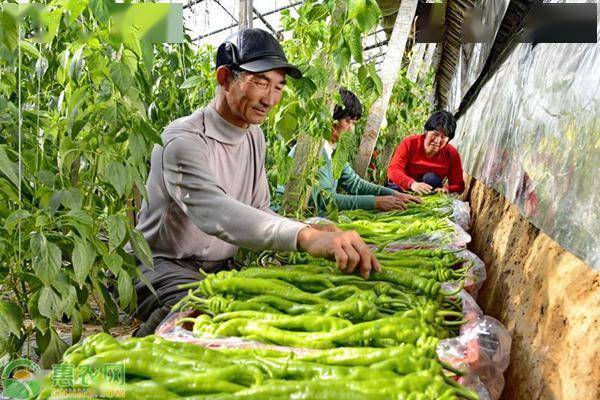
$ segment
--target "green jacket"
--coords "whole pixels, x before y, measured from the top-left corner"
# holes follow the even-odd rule
[[[318,186],[312,189],[311,203],[322,213],[326,211],[328,201],[328,197],[335,201],[338,210],[345,210],[360,209],[371,210],[375,208],[375,196],[380,196],[393,195],[395,191],[382,186],[371,183],[361,178],[352,168],[348,162],[344,166],[341,175],[338,180],[335,179],[333,171],[332,160],[324,149],[322,151],[322,162],[324,158],[324,163],[319,169],[317,173],[318,181]],[[341,194],[337,192],[338,188],[342,189],[348,194]]]

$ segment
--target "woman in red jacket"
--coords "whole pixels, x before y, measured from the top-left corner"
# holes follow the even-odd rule
[[[453,138],[456,127],[456,122],[452,114],[446,111],[439,111],[432,114],[424,126],[424,133],[405,138],[396,149],[387,171],[388,179],[402,190],[411,190],[419,194],[426,194],[437,191],[461,193],[464,189],[463,171],[460,156],[455,147],[447,143]]]

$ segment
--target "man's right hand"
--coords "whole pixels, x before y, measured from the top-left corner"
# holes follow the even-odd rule
[[[378,272],[382,269],[369,247],[364,242],[360,236],[354,231],[334,232],[325,232],[308,227],[301,230],[298,235],[297,242],[297,246],[298,250],[305,251],[314,257],[328,258],[336,261],[337,267],[344,273],[353,273],[358,266],[362,275],[366,280],[373,269]]]
[[[423,182],[416,182],[416,181],[411,184],[411,190],[416,193],[420,195],[430,194],[431,193],[433,188],[430,185]]]
[[[406,198],[400,197],[393,195],[388,196],[375,196],[375,208],[382,211],[399,210],[404,210],[406,207]]]

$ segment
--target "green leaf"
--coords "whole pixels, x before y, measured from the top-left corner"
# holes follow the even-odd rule
[[[48,43],[52,41],[57,35],[63,13],[64,9],[63,7],[58,7],[54,10],[42,13],[43,20],[47,27],[47,29],[44,33],[42,39],[43,43]]]
[[[110,16],[110,4],[112,0],[89,0],[89,7],[95,19],[99,22],[104,24],[107,23]]]
[[[18,45],[18,35],[17,22],[15,18],[9,13],[3,10],[0,14],[0,31],[3,33],[0,36],[1,43],[3,43],[10,51],[14,51]]]
[[[44,75],[48,68],[48,61],[45,57],[40,57],[36,62],[35,67],[36,75],[41,79]]]
[[[62,175],[70,176],[71,166],[77,157],[79,152],[76,150],[77,148],[72,139],[68,136],[62,136],[60,140],[58,152],[58,166]]]
[[[365,0],[349,0],[348,3],[348,18],[353,19],[355,19],[361,15],[366,13],[367,1]]]
[[[150,143],[162,145],[162,139],[160,135],[153,126],[148,123],[145,120],[141,119],[139,121],[139,127],[143,134],[146,141]]]
[[[125,309],[131,303],[133,291],[134,289],[131,278],[125,270],[121,270],[118,276],[118,284],[119,302],[122,309]]]
[[[26,40],[22,39],[24,40],[21,40],[21,49],[24,54],[28,54],[30,56],[35,59],[38,59],[42,57],[40,53],[36,47],[30,42]]]
[[[9,332],[17,336],[21,336],[21,329],[23,321],[23,316],[21,310],[19,306],[13,302],[6,300],[0,300],[0,332]]]
[[[143,62],[147,72],[150,73],[152,72],[154,61],[154,46],[151,42],[147,41],[141,41],[140,44],[142,55]]]
[[[379,20],[379,17],[381,13],[376,1],[372,0],[351,0],[349,8],[349,18],[353,19],[361,30],[363,32],[367,32],[376,26]]]
[[[67,217],[67,222],[82,225],[88,227],[92,226],[93,222],[91,217],[85,211],[81,210],[72,210],[65,214],[68,218]],[[83,236],[89,236],[87,235],[80,235]]]
[[[44,286],[41,290],[39,299],[38,304],[38,308],[41,315],[46,317],[52,320],[59,320],[62,316],[62,309],[61,305],[62,303],[59,295],[49,286]]]
[[[77,210],[81,209],[82,204],[83,200],[83,196],[82,191],[76,188],[71,188],[73,189],[62,190],[61,203],[66,207],[72,210]]]
[[[50,369],[52,365],[59,363],[62,357],[62,356],[69,346],[61,339],[52,327],[46,335],[47,345],[43,351],[40,360],[41,366],[46,369]]]
[[[112,81],[122,95],[126,95],[133,84],[133,78],[130,70],[125,64],[113,62],[109,68],[109,73]]]
[[[62,262],[61,251],[59,247],[56,244],[48,242],[42,233],[35,232],[31,234],[30,245],[33,256],[32,260],[32,264],[35,274],[44,284],[49,286],[58,276]]]
[[[3,173],[17,188],[19,187],[18,168],[17,163],[10,160],[5,150],[6,146],[1,144],[0,149],[0,173]]]
[[[81,46],[74,54],[71,60],[69,68],[69,75],[73,80],[77,81],[81,75],[85,62],[83,55],[83,51],[85,46]]]
[[[127,231],[127,222],[123,218],[118,215],[112,215],[107,218],[107,227],[109,239],[109,250],[112,251],[119,247],[122,243],[125,238]]]
[[[130,187],[129,176],[126,167],[122,163],[114,162],[109,162],[106,166],[105,170],[103,175],[106,181],[110,183],[115,189],[120,197],[126,193],[128,187]]]
[[[194,88],[203,83],[204,83],[203,78],[204,77],[197,75],[195,75],[187,79],[183,83],[180,87],[180,89],[185,89]]]
[[[0,192],[1,192],[10,200],[16,203],[20,202],[19,201],[19,198],[14,186],[7,180],[3,178],[0,178]]]
[[[144,159],[147,155],[146,144],[142,135],[136,132],[130,132],[129,137],[128,144],[128,148],[131,155],[134,160],[140,160]]]
[[[35,326],[41,333],[45,333],[49,326],[49,320],[41,315],[38,307],[41,290],[36,290],[29,298],[28,303],[28,307],[29,314],[31,318],[34,322]]]
[[[76,238],[72,256],[72,261],[75,274],[75,280],[81,287],[85,283],[95,259],[96,254],[92,245],[87,240]]]
[[[381,95],[383,91],[383,85],[381,79],[378,74],[374,63],[370,63],[368,67],[369,74],[370,76],[373,80],[375,84],[377,89],[378,95]]]
[[[334,61],[337,71],[344,71],[348,66],[350,62],[351,54],[350,50],[348,46],[342,37],[339,43],[338,42],[338,47],[335,52],[333,56]]]
[[[362,44],[361,33],[355,26],[351,25],[344,26],[344,38],[350,50],[352,56],[356,62],[361,63],[363,62],[363,48]]]
[[[130,241],[134,251],[138,259],[148,268],[153,269],[153,258],[152,253],[148,244],[146,240],[142,234],[136,229],[132,229],[130,232]]]
[[[105,265],[115,276],[119,276],[122,270],[123,260],[123,259],[120,255],[116,254],[106,254],[104,255],[103,256],[103,261]]]
[[[292,138],[298,127],[298,119],[296,115],[292,112],[290,107],[288,106],[279,111],[275,124],[275,128],[277,132],[283,136],[286,140],[290,140]]]
[[[18,224],[30,217],[31,213],[29,211],[21,209],[13,212],[6,219],[4,225],[6,230],[10,233],[12,233]]]
[[[93,281],[94,288],[100,300],[101,300],[99,305],[101,308],[104,317],[103,322],[107,327],[112,327],[116,325],[118,321],[118,308],[109,292],[104,285],[99,282]]]

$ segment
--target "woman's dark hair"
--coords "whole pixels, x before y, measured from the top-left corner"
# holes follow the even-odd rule
[[[437,111],[432,114],[429,118],[425,124],[424,129],[426,131],[433,131],[437,130],[444,131],[450,140],[454,137],[456,126],[456,121],[453,115],[446,111]]]
[[[356,95],[352,92],[344,88],[340,88],[339,91],[344,107],[343,108],[339,105],[335,106],[333,115],[333,119],[338,121],[342,119],[347,118],[358,120],[362,117],[362,105],[360,101]]]

